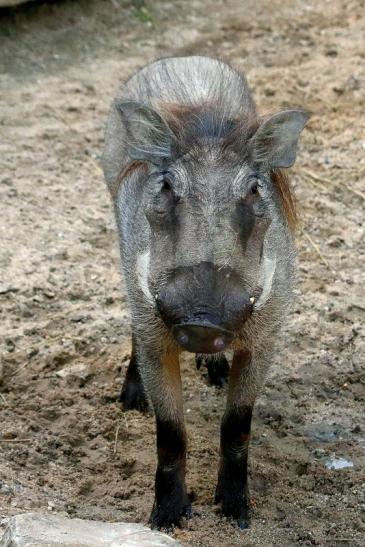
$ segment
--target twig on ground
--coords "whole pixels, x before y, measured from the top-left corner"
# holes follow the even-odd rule
[[[86,156],[90,161],[90,163],[92,163],[95,169],[99,175],[102,174],[103,176],[103,171],[101,167],[98,163],[92,156],[88,155]]]
[[[323,184],[323,188],[326,188],[325,184],[326,185],[331,185],[339,188],[342,187],[341,184],[328,178],[318,175],[309,170],[305,168],[302,168],[301,171],[304,175],[305,174],[312,179]],[[365,200],[365,194],[362,192],[353,188],[349,185],[346,185],[346,191],[349,191]]]
[[[8,378],[11,378],[20,372],[28,366],[29,362],[27,359],[23,364],[18,367],[17,369],[8,375]],[[30,345],[29,347],[31,347]]]
[[[333,109],[337,109],[339,104],[339,103],[336,102],[336,103],[325,98],[318,94],[317,97],[318,99],[328,106]]]
[[[117,446],[119,433],[120,425],[119,423],[116,428],[115,434],[114,445],[114,455],[117,451]]]
[[[329,263],[328,261],[323,255],[319,247],[318,246],[309,235],[309,234],[302,230],[303,235],[304,235],[321,259],[324,265],[333,273],[335,273],[331,268]]]
[[[0,439],[0,443],[25,443],[32,442],[32,439]]]
[[[319,182],[314,180],[312,177],[308,176],[307,179],[313,186],[320,189],[320,190],[325,192],[328,193],[328,189],[325,187],[323,183],[319,183]]]

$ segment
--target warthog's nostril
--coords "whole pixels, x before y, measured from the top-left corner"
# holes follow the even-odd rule
[[[176,338],[177,342],[182,346],[186,346],[189,342],[189,337],[188,335],[181,332],[176,336]]]
[[[213,345],[217,351],[218,352],[223,351],[224,348],[225,350],[226,344],[225,340],[221,337],[218,337],[214,340]]]
[[[196,353],[215,353],[223,351],[233,340],[233,333],[210,323],[188,323],[174,326],[173,329],[173,334],[178,344],[185,350]]]

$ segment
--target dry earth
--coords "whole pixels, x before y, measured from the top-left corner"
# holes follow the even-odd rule
[[[105,118],[112,96],[121,81],[148,61],[163,55],[200,53],[223,57],[246,72],[262,112],[297,105],[309,108],[314,115],[303,139],[297,167],[293,174],[303,224],[298,234],[299,262],[299,294],[266,385],[256,407],[250,461],[253,520],[249,531],[240,532],[222,518],[212,501],[217,469],[220,417],[224,407],[225,391],[209,386],[204,372],[196,371],[192,359],[185,359],[183,366],[186,417],[189,437],[188,486],[194,498],[194,517],[173,535],[189,546],[288,546],[292,545],[353,546],[365,545],[365,476],[364,296],[365,54],[365,2],[358,0],[308,1],[290,0],[155,2],[109,0],[29,4],[0,12],[0,56],[1,304],[2,382],[0,386],[0,514],[3,526],[9,516],[20,512],[47,509],[83,518],[146,522],[152,505],[155,459],[153,417],[122,412],[117,399],[130,351],[130,326],[125,294],[120,281],[117,241],[110,203],[99,168]],[[354,466],[336,470],[326,468],[326,458],[344,457]]]

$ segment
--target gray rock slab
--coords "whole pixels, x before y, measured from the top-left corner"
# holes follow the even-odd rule
[[[0,0],[0,8],[3,7],[9,7],[28,2],[33,0]]]
[[[180,546],[177,541],[165,534],[151,530],[147,527],[139,524],[129,523],[108,523],[104,522],[69,518],[49,513],[25,513],[10,518],[0,543],[0,547],[54,547],[58,546],[77,547],[155,547]]]

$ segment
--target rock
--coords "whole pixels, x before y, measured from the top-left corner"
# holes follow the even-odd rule
[[[56,371],[56,375],[61,378],[65,378],[69,376],[73,376],[85,378],[90,375],[90,371],[88,369],[87,365],[86,365],[82,363],[76,363],[67,366],[60,370]]]
[[[328,443],[332,443],[346,439],[350,437],[349,433],[344,427],[339,424],[324,422],[319,422],[317,423],[309,424],[303,428],[303,434],[307,437],[318,442]]]
[[[29,547],[40,546],[54,547],[59,546],[76,547],[155,547],[176,546],[180,545],[177,541],[165,534],[151,530],[143,525],[131,523],[108,523],[97,521],[74,519],[46,513],[25,513],[10,518],[0,543],[0,547]]]
[[[352,468],[354,465],[352,461],[342,457],[337,457],[334,455],[325,459],[324,464],[327,469],[334,470],[349,468]]]
[[[10,293],[15,293],[19,291],[20,290],[16,287],[13,287],[8,285],[2,284],[0,284],[0,295],[4,295]],[[0,8],[1,6],[1,0],[0,1]]]
[[[3,7],[10,7],[14,6],[31,1],[34,1],[32,0],[0,0],[0,8]]]

